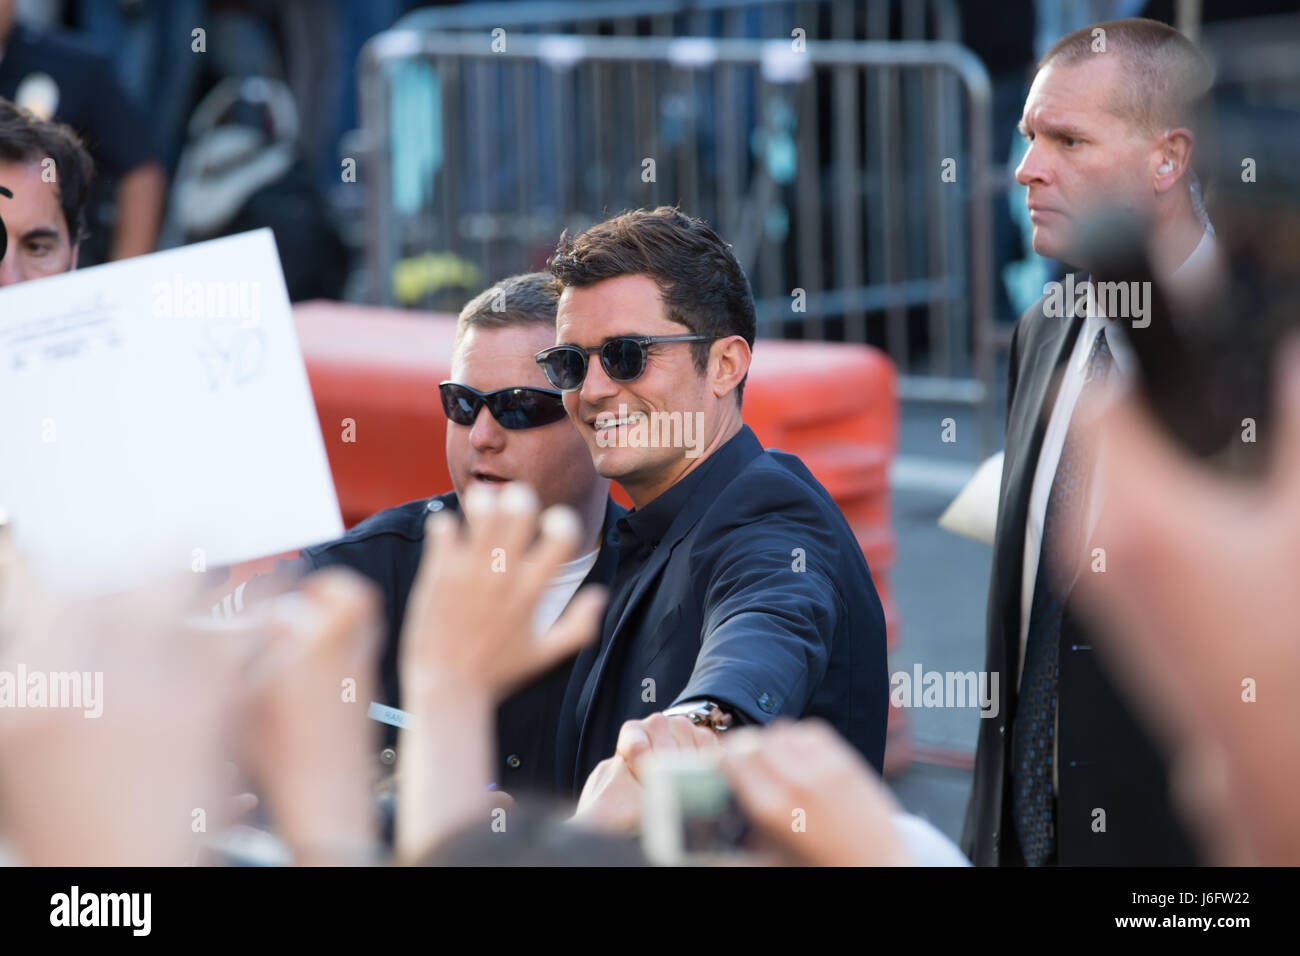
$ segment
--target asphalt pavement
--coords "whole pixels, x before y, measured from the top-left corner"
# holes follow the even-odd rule
[[[928,403],[905,403],[901,413],[899,454],[893,474],[893,520],[898,546],[896,563],[890,573],[901,616],[901,640],[890,661],[890,672],[914,674],[918,663],[923,672],[981,672],[984,666],[986,600],[992,552],[990,545],[957,536],[938,527],[936,520],[984,457],[1002,448],[1000,415],[995,415],[991,443],[981,443],[978,419],[971,409]],[[916,759],[888,781],[902,804],[910,811],[924,817],[954,840],[959,839],[971,782],[970,766],[974,753],[980,715],[978,706],[954,706],[950,699],[941,706],[908,706],[905,716]]]

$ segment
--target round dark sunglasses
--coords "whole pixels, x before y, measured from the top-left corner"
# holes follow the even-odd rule
[[[622,336],[611,338],[598,346],[559,345],[539,351],[534,358],[542,368],[551,384],[563,391],[572,391],[581,387],[588,371],[588,356],[592,353],[599,353],[601,365],[605,373],[611,380],[622,383],[633,381],[645,372],[649,346],[654,344],[712,341],[717,337],[694,334],[659,336]]]
[[[458,383],[448,381],[440,383],[439,388],[444,412],[451,421],[464,426],[473,426],[481,408],[486,405],[492,415],[502,427],[512,430],[526,429],[554,423],[566,417],[562,396],[559,392],[531,387],[512,387],[484,393]]]

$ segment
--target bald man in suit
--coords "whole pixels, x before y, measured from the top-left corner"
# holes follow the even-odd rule
[[[1062,289],[1052,289],[1017,322],[1009,357],[1006,443],[987,617],[987,671],[1002,674],[999,718],[981,722],[974,778],[961,849],[979,865],[1176,865],[1196,862],[1190,842],[1169,800],[1165,760],[1113,685],[1069,603],[1078,575],[1092,573],[1096,559],[1087,525],[1092,464],[1071,426],[1080,398],[1116,386],[1136,372],[1127,340],[1143,328],[1131,301],[1126,315],[1098,298],[1091,265],[1080,251],[1078,225],[1088,215],[1110,204],[1138,211],[1151,223],[1156,272],[1174,283],[1190,281],[1214,260],[1214,240],[1191,167],[1195,136],[1190,128],[1193,104],[1211,82],[1208,63],[1193,45],[1170,27],[1145,19],[1100,23],[1066,36],[1044,55],[1026,101],[1020,126],[1030,145],[1015,175],[1026,190],[1036,252],[1082,270]]]

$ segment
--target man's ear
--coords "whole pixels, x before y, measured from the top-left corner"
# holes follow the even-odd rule
[[[1188,128],[1177,128],[1165,131],[1158,154],[1154,176],[1154,190],[1159,195],[1169,192],[1179,183],[1190,168],[1195,144],[1194,134]]]
[[[71,252],[70,263],[68,270],[69,272],[74,271],[77,267],[80,243],[78,242],[73,244]]]
[[[743,382],[751,364],[752,353],[749,345],[742,336],[733,335],[714,342],[710,351],[709,374],[711,388],[716,397],[720,398],[735,390]]]

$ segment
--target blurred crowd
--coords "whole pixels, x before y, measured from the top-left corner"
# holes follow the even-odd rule
[[[463,306],[443,402],[453,491],[390,509],[234,590],[180,579],[94,601],[62,601],[22,558],[0,511],[0,852],[13,864],[641,864],[664,861],[649,834],[669,815],[677,862],[825,865],[1156,863],[1300,863],[1300,647],[1295,576],[1300,570],[1300,342],[1293,333],[1300,189],[1280,174],[1262,193],[1224,185],[1217,233],[1196,177],[1240,168],[1239,144],[1264,165],[1288,154],[1292,132],[1264,124],[1213,141],[1193,106],[1211,89],[1206,60],[1189,41],[1154,20],[1105,21],[1112,57],[1093,57],[1091,23],[1066,24],[1020,95],[1018,163],[1035,254],[1078,270],[1081,286],[1138,274],[1169,293],[1153,307],[1160,340],[1090,300],[1062,318],[1044,298],[1027,307],[1011,341],[1004,462],[987,636],[989,670],[1008,672],[997,720],[984,721],[962,848],[900,808],[880,776],[888,696],[883,613],[869,571],[836,504],[797,458],[762,448],[742,418],[743,390],[756,340],[753,295],[728,241],[684,210],[636,210],[558,237],[546,272],[505,278]],[[82,40],[14,23],[14,0],[0,0],[0,169],[7,240],[0,285],[261,225],[275,225],[292,296],[339,295],[347,254],[326,210],[338,138],[352,118],[348,68],[365,38],[403,12],[399,3],[77,3],[64,12],[116,51],[98,54]],[[704,454],[628,441],[638,417],[700,415]],[[99,712],[47,705],[20,675],[93,674]],[[162,39],[196,21],[210,7],[208,73]],[[688,766],[735,804],[711,809],[692,830]],[[1136,244],[1088,232],[1106,203],[1135,215]],[[1227,463],[1243,408],[1260,452],[1244,476]],[[608,497],[611,479],[633,499],[628,512]],[[54,158],[59,186],[40,177],[42,159]],[[732,808],[745,826],[719,839]]]
[[[7,536],[0,538],[0,666],[102,668],[112,701],[98,721],[65,709],[6,710],[0,720],[0,829],[10,863],[84,865],[220,863],[638,865],[643,759],[654,752],[714,751],[755,831],[750,862],[835,865],[953,864],[961,857],[925,824],[902,813],[874,771],[823,722],[803,721],[717,735],[679,718],[652,717],[623,726],[616,755],[599,764],[575,807],[483,790],[491,774],[494,705],[510,690],[592,638],[604,595],[586,594],[544,635],[532,627],[533,611],[546,580],[576,549],[579,523],[570,511],[538,515],[536,496],[518,490],[467,502],[467,527],[443,515],[430,518],[431,561],[421,569],[403,631],[402,677],[419,739],[388,780],[374,771],[375,727],[339,691],[354,680],[355,700],[370,700],[383,621],[374,587],[354,573],[334,568],[311,575],[252,619],[216,624],[199,611],[208,598],[183,579],[84,606],[58,606],[32,580]],[[1300,859],[1300,827],[1292,796],[1300,777],[1300,743],[1296,731],[1300,683],[1294,580],[1300,562],[1300,349],[1291,349],[1282,360],[1278,461],[1262,486],[1246,489],[1210,475],[1176,451],[1134,399],[1109,409],[1095,427],[1108,464],[1102,478],[1115,504],[1105,517],[1112,558],[1126,573],[1107,576],[1087,598],[1115,636],[1109,643],[1146,712],[1182,756],[1177,794],[1211,860],[1233,864],[1293,864]],[[527,558],[503,574],[477,573],[503,539],[523,545],[536,535]],[[227,829],[261,810],[282,841],[269,851]],[[1223,684],[1224,673],[1261,675],[1258,712]],[[382,795],[397,797],[396,843],[385,843]],[[807,833],[791,829],[791,807],[807,811]]]
[[[823,723],[813,721],[736,731],[721,744],[713,731],[659,715],[623,725],[616,755],[600,762],[575,808],[483,789],[493,761],[494,709],[509,691],[580,648],[596,632],[605,597],[597,588],[583,593],[545,634],[536,631],[533,615],[547,581],[576,550],[581,525],[572,511],[556,507],[539,516],[537,497],[521,484],[500,493],[479,489],[466,501],[467,526],[445,513],[430,517],[425,555],[403,626],[401,676],[411,719],[404,732],[413,738],[395,774],[380,779],[373,759],[376,728],[355,703],[373,697],[383,623],[377,592],[361,575],[335,568],[313,574],[245,619],[216,621],[199,612],[209,598],[182,579],[85,605],[54,604],[32,577],[6,535],[0,542],[0,566],[5,626],[0,661],[52,673],[65,666],[102,668],[112,701],[93,722],[75,710],[45,709],[6,712],[0,727],[0,827],[11,862],[33,865],[177,865],[196,862],[374,865],[385,863],[644,864],[636,835],[641,822],[642,762],[650,753],[715,753],[754,829],[751,861],[836,865],[954,863],[962,858],[924,822],[906,816],[864,761]],[[261,810],[281,841],[269,851],[228,828]],[[482,573],[498,545],[525,556],[503,573]],[[807,810],[810,837],[790,828],[790,806]],[[397,807],[395,822],[378,810],[385,798]]]

